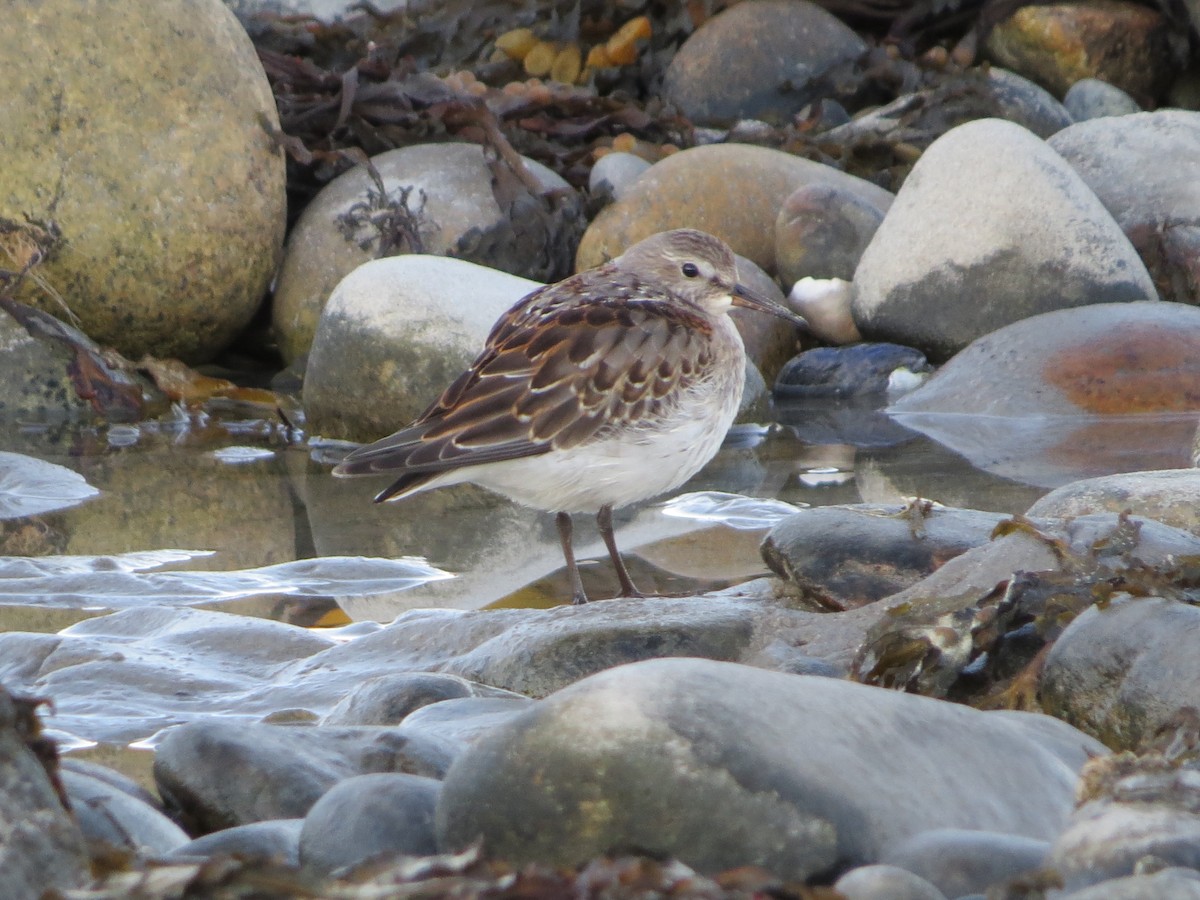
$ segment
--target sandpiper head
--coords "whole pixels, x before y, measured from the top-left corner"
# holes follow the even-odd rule
[[[655,234],[632,246],[613,262],[616,266],[657,280],[677,295],[714,315],[724,314],[735,305],[766,312],[787,319],[800,326],[806,325],[802,318],[784,307],[751,291],[737,281],[736,257],[728,245],[713,235],[695,229],[676,229]]]

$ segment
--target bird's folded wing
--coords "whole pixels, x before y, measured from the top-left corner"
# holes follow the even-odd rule
[[[340,476],[403,470],[415,474],[538,455],[554,449],[568,449],[618,430],[648,426],[669,412],[680,392],[703,375],[710,362],[709,325],[702,316],[668,302],[610,302],[596,298],[585,304],[523,304],[515,308],[494,328],[487,347],[470,368],[411,426],[352,453],[333,471]]]

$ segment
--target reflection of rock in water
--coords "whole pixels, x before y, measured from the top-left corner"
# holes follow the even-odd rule
[[[901,424],[922,433],[971,461],[975,466],[999,476],[1030,485],[1053,488],[1077,479],[1113,473],[1190,467],[1195,424],[1194,414],[1175,414],[1127,416],[1055,416],[1020,418],[931,413],[905,413],[896,415]]]
[[[283,474],[283,466],[278,457],[234,466],[215,459],[209,454],[211,447],[172,443],[167,436],[144,434],[139,445],[126,451],[79,459],[78,469],[102,495],[68,513],[70,535],[67,554],[98,555],[168,548],[216,551],[213,556],[196,562],[196,568],[229,569],[250,568],[293,560],[296,556],[295,507]]]
[[[557,583],[534,584],[562,568],[562,554],[552,517],[529,510],[472,485],[461,485],[416,495],[397,503],[373,504],[369,501],[385,480],[336,481],[323,472],[308,473],[303,486],[316,552],[321,555],[420,556],[458,577],[390,595],[339,599],[350,618],[388,622],[405,609],[421,607],[481,608],[502,599],[531,607],[568,601],[570,592],[557,590]],[[635,557],[643,545],[704,529],[707,524],[666,517],[650,503],[615,514],[619,542]],[[681,490],[709,488],[758,490],[765,476],[751,449],[720,453],[713,464]],[[584,579],[597,584],[597,597],[615,595],[607,583],[609,565],[584,561],[608,558],[592,522],[578,522],[575,549]],[[709,586],[709,570],[698,573],[702,582],[681,583],[679,578],[646,566],[646,590],[661,589],[672,592]],[[746,566],[738,563],[729,579],[745,574]],[[656,551],[664,560],[673,556],[675,551]],[[528,587],[532,588],[518,599],[510,596]],[[725,576],[712,580],[724,585]]]
[[[879,396],[854,398],[837,398],[833,397],[780,400],[776,406],[778,421],[794,432],[804,442],[816,444],[849,444],[866,448],[891,446],[904,443],[914,438],[913,432],[887,415],[883,408],[886,398]]]

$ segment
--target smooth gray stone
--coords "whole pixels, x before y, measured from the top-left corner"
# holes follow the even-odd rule
[[[403,723],[406,730],[412,733],[425,733],[436,739],[442,739],[463,744],[471,743],[497,726],[508,721],[529,707],[534,701],[527,698],[471,697],[447,700],[425,706],[406,717]]]
[[[785,120],[815,98],[819,83],[841,65],[848,65],[866,50],[866,45],[847,25],[817,5],[786,0],[759,0],[751,3],[734,5],[709,19],[687,39],[672,58],[663,80],[663,95],[689,119],[701,125],[726,124],[745,118]]]
[[[153,806],[100,779],[71,770],[62,770],[60,776],[72,806],[72,810],[87,840],[144,856],[155,856],[170,852],[188,842],[190,838],[182,829]]]
[[[833,679],[781,674],[745,666],[699,659],[659,659],[616,668],[588,678],[542,701],[465,750],[447,774],[438,811],[439,848],[451,852],[482,837],[488,853],[515,863],[569,864],[623,845],[672,856],[706,874],[741,865],[759,865],[782,877],[801,879],[839,867],[875,861],[884,846],[919,829],[975,827],[1046,840],[1059,832],[1072,806],[1076,773],[1091,753],[1104,753],[1101,745],[1061,723],[1035,714],[1001,716],[931,699]]]
[[[912,872],[894,865],[874,864],[852,869],[837,880],[833,887],[847,900],[946,900],[945,895],[932,884]]]
[[[1045,660],[1039,688],[1039,700],[1046,711],[1095,736],[1114,749],[1135,749],[1167,723],[1182,709],[1200,707],[1200,654],[1196,653],[1194,637],[1200,629],[1200,608],[1172,599],[1153,597],[1126,597],[1086,609],[1070,623],[1051,648]]]
[[[441,783],[433,779],[403,774],[371,774],[346,779],[332,788],[315,804],[306,817],[300,836],[300,856],[302,863],[326,874],[380,857],[398,855],[422,856],[435,854],[434,811],[441,788]]]
[[[1136,100],[1119,87],[1094,78],[1084,78],[1074,83],[1068,90],[1063,101],[1064,106],[1076,122],[1108,116],[1118,116],[1140,112],[1141,109]]]
[[[643,173],[652,166],[650,162],[632,153],[620,152],[613,152],[605,155],[594,164],[589,175],[589,190],[594,196],[602,199],[606,202],[620,198]]]
[[[447,700],[474,697],[500,697],[519,698],[518,694],[476,683],[455,675],[429,672],[405,672],[384,674],[369,679],[357,686],[321,719],[323,725],[395,725],[420,708]]]
[[[902,505],[883,507],[869,504],[805,508],[774,525],[762,543],[762,556],[772,571],[797,585],[808,601],[826,610],[863,606],[912,586],[958,555],[989,542],[992,531],[1005,516],[972,510],[936,508],[923,515],[910,515]]]
[[[1051,846],[1049,841],[1009,834],[963,829],[937,829],[919,833],[899,841],[884,852],[881,861],[907,870],[930,882],[948,897],[959,897],[966,894],[985,893],[989,887],[1044,866]]]
[[[168,860],[181,860],[228,855],[246,858],[269,859],[276,860],[287,866],[296,866],[300,865],[299,850],[300,835],[304,819],[297,818],[262,821],[220,830],[195,839],[166,855]]]
[[[1130,239],[1154,278],[1161,299],[1193,304],[1200,302],[1200,285],[1195,276],[1195,261],[1200,253],[1200,160],[1194,150],[1200,138],[1200,113],[1188,110],[1167,109],[1154,112],[1102,117],[1079,122],[1053,136],[1047,143],[1062,156],[1089,186]]]
[[[1024,514],[1030,517],[1072,517],[1103,512],[1119,513],[1125,511],[1200,535],[1200,470],[1192,468],[1121,473],[1073,481],[1046,494],[1031,506]]]
[[[398,728],[311,727],[236,723],[220,720],[200,720],[172,730],[157,748],[153,774],[167,807],[176,809],[199,831],[212,831],[257,821],[303,817],[320,797],[340,780],[355,775],[379,772],[400,772],[437,777],[444,774],[458,748],[455,744]]]

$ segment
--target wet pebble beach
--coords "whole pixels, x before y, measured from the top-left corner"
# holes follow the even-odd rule
[[[8,86],[0,155],[0,898],[607,897],[1081,900],[1200,897],[1200,111],[1200,9],[1106,0],[1026,6],[885,4],[879,0],[384,2],[370,7],[341,0],[168,0],[132,6],[20,0],[0,33]],[[574,604],[552,518],[464,484],[377,506],[385,480],[336,481],[330,471],[350,450],[411,422],[475,357],[499,316],[532,290],[613,259],[645,237],[678,227],[710,231],[734,249],[739,282],[809,322],[733,313],[748,354],[742,404],[720,454],[677,492],[617,512],[617,535],[646,598],[622,597],[597,529],[583,525],[574,543],[591,603]]]

